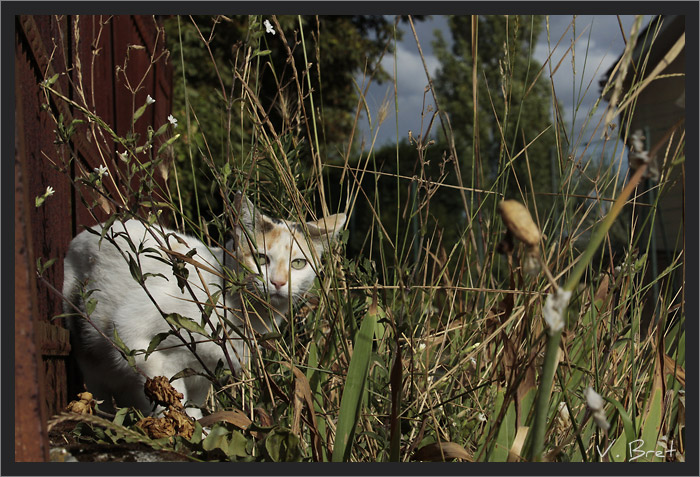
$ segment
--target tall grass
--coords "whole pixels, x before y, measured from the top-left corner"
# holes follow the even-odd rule
[[[264,19],[251,16],[248,35],[228,73],[211,64],[221,82],[219,113],[227,147],[223,159],[207,149],[207,134],[187,97],[179,131],[155,125],[153,160],[145,167],[109,168],[120,194],[106,194],[100,179],[85,171],[72,179],[86,198],[93,194],[119,220],[132,215],[193,233],[212,246],[223,242],[233,220],[232,191],[242,191],[272,214],[299,221],[337,211],[366,214],[366,228],[351,227],[325,261],[325,269],[311,295],[293,313],[286,327],[260,341],[262,351],[243,373],[217,389],[210,410],[240,410],[254,425],[222,427],[217,457],[231,460],[394,461],[424,460],[509,461],[532,460],[561,461],[684,460],[684,285],[675,278],[683,263],[682,248],[658,277],[646,280],[652,249],[639,230],[652,228],[656,208],[667,184],[661,181],[654,203],[641,206],[639,182],[643,169],[630,176],[624,166],[624,146],[631,131],[613,130],[605,123],[576,131],[558,114],[551,128],[572,140],[557,150],[557,191],[551,210],[533,212],[541,191],[531,190],[532,176],[519,179],[522,203],[529,204],[543,237],[539,247],[542,271],[533,275],[524,272],[525,248],[517,242],[500,254],[505,227],[495,211],[508,174],[501,174],[491,184],[464,183],[450,122],[435,97],[439,115],[423,114],[444,131],[448,141],[435,145],[414,133],[418,175],[410,177],[400,174],[401,150],[397,145],[395,168],[377,162],[375,142],[389,103],[373,118],[365,94],[372,77],[357,85],[357,114],[348,138],[358,138],[364,110],[370,141],[349,141],[341,153],[345,164],[327,164],[323,152],[323,96],[311,87],[311,77],[323,71],[323,60],[307,41],[324,30],[306,31],[299,18],[296,38],[273,17],[269,18],[288,52],[301,47],[307,64],[318,63],[320,69],[291,67],[280,73],[266,58]],[[104,141],[107,165],[116,165],[111,140],[130,157],[145,143],[120,138],[84,104],[57,93],[47,82],[46,94],[78,108],[110,139]],[[435,223],[436,194],[459,196],[461,207],[451,212],[467,220],[454,241],[443,239],[451,223]],[[550,333],[542,315],[546,301],[559,287],[571,293],[562,330]],[[260,96],[260,76],[274,74],[283,97],[281,124],[273,124]],[[182,188],[195,186],[195,169],[203,170],[221,207],[213,207]],[[608,429],[604,431],[583,393],[590,386],[604,398]],[[444,148],[446,160],[438,179],[427,179],[426,168],[434,147]],[[668,171],[682,162],[681,147],[660,152]],[[642,439],[642,450],[677,449],[664,455],[630,453],[628,445]],[[653,299],[652,287],[659,291],[652,322],[643,315],[644,304]],[[361,237],[359,255],[345,254],[348,239]],[[578,155],[578,144],[594,143],[604,129],[604,141]],[[172,161],[173,147],[188,151],[186,161]],[[509,156],[528,161],[527,151],[511,150]],[[139,184],[139,203],[133,203],[134,183]],[[622,244],[613,254],[614,230]],[[594,117],[593,112],[576,109],[577,116]],[[582,84],[579,94],[597,94]],[[555,67],[547,63],[543,71],[553,74]],[[683,143],[683,130],[672,133]],[[191,19],[177,18],[179,28]],[[633,97],[626,114],[633,115]],[[188,62],[184,55],[171,61]]]

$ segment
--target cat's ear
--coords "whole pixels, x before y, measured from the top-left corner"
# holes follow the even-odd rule
[[[238,220],[237,229],[241,228],[245,228],[248,232],[252,233],[255,228],[255,224],[260,222],[262,216],[252,202],[240,192],[236,192],[233,203],[235,212]]]
[[[319,253],[325,251],[333,240],[335,239],[342,230],[348,217],[343,213],[339,213],[324,217],[316,221],[306,223],[312,241]]]

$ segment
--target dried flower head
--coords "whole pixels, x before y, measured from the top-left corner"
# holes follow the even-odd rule
[[[168,410],[163,417],[157,418],[151,417],[147,417],[137,422],[136,425],[145,431],[148,436],[155,439],[179,435],[188,439],[192,437],[195,427],[193,422],[183,411],[170,406]]]
[[[181,401],[183,398],[183,394],[176,391],[165,376],[157,376],[152,379],[147,379],[144,386],[146,395],[153,402],[165,406],[172,405],[179,408],[183,407]]]
[[[78,394],[79,401],[72,400],[65,408],[66,412],[71,412],[81,414],[92,414],[96,403],[93,398],[92,394],[88,392],[83,392]]]
[[[529,246],[534,247],[538,245],[541,238],[540,230],[534,222],[527,208],[522,204],[514,200],[502,200],[499,205],[499,211],[505,225],[517,239]]]

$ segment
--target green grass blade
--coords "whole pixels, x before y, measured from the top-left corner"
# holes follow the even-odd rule
[[[355,429],[359,418],[362,405],[362,398],[368,374],[373,339],[378,314],[376,294],[356,336],[352,358],[349,365],[347,377],[342,396],[335,441],[332,457],[333,462],[349,461]]]
[[[636,433],[634,425],[627,412],[621,403],[614,398],[606,397],[605,399],[609,402],[614,405],[620,416],[623,424],[624,432],[624,439],[620,437],[612,447],[611,458],[617,461],[624,461],[624,455],[626,455],[626,451],[627,443],[630,443],[634,441],[636,437]]]

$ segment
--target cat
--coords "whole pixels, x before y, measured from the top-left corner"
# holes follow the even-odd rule
[[[195,352],[202,362],[174,335],[167,336],[147,358],[140,352],[134,356],[136,365],[144,374],[138,373],[108,340],[114,340],[116,334],[129,350],[146,350],[154,336],[171,330],[164,316],[175,313],[202,325],[202,309],[210,296],[218,296],[215,310],[208,319],[214,326],[227,320],[239,329],[223,326],[229,339],[225,348],[236,372],[251,354],[240,334],[251,328],[262,334],[276,330],[285,318],[291,304],[310,289],[317,275],[315,263],[342,229],[346,220],[346,214],[335,214],[305,225],[264,215],[239,193],[235,198],[238,220],[233,229],[233,238],[226,243],[226,250],[207,246],[196,238],[155,226],[148,227],[139,220],[115,221],[102,236],[104,224],[83,231],[72,240],[64,261],[64,313],[73,314],[68,320],[72,346],[87,388],[102,403],[99,409],[113,413],[112,398],[118,407],[135,407],[148,416],[156,411],[144,393],[145,377],[165,376],[170,378],[187,367],[202,373],[205,365],[212,372],[220,360],[228,363],[222,347],[200,334],[180,331],[185,340],[196,339]],[[197,407],[186,409],[190,417],[199,418],[209,389],[209,380],[200,374],[174,380],[173,387],[183,395],[182,403],[191,402]],[[244,289],[235,286],[224,290],[223,265],[235,276],[244,277]],[[175,275],[171,258],[174,254],[186,263],[187,282]],[[140,268],[148,294],[133,275]],[[88,308],[91,323],[75,312],[77,308],[84,315]],[[122,253],[131,255],[131,265]],[[248,304],[244,314],[242,298]]]

